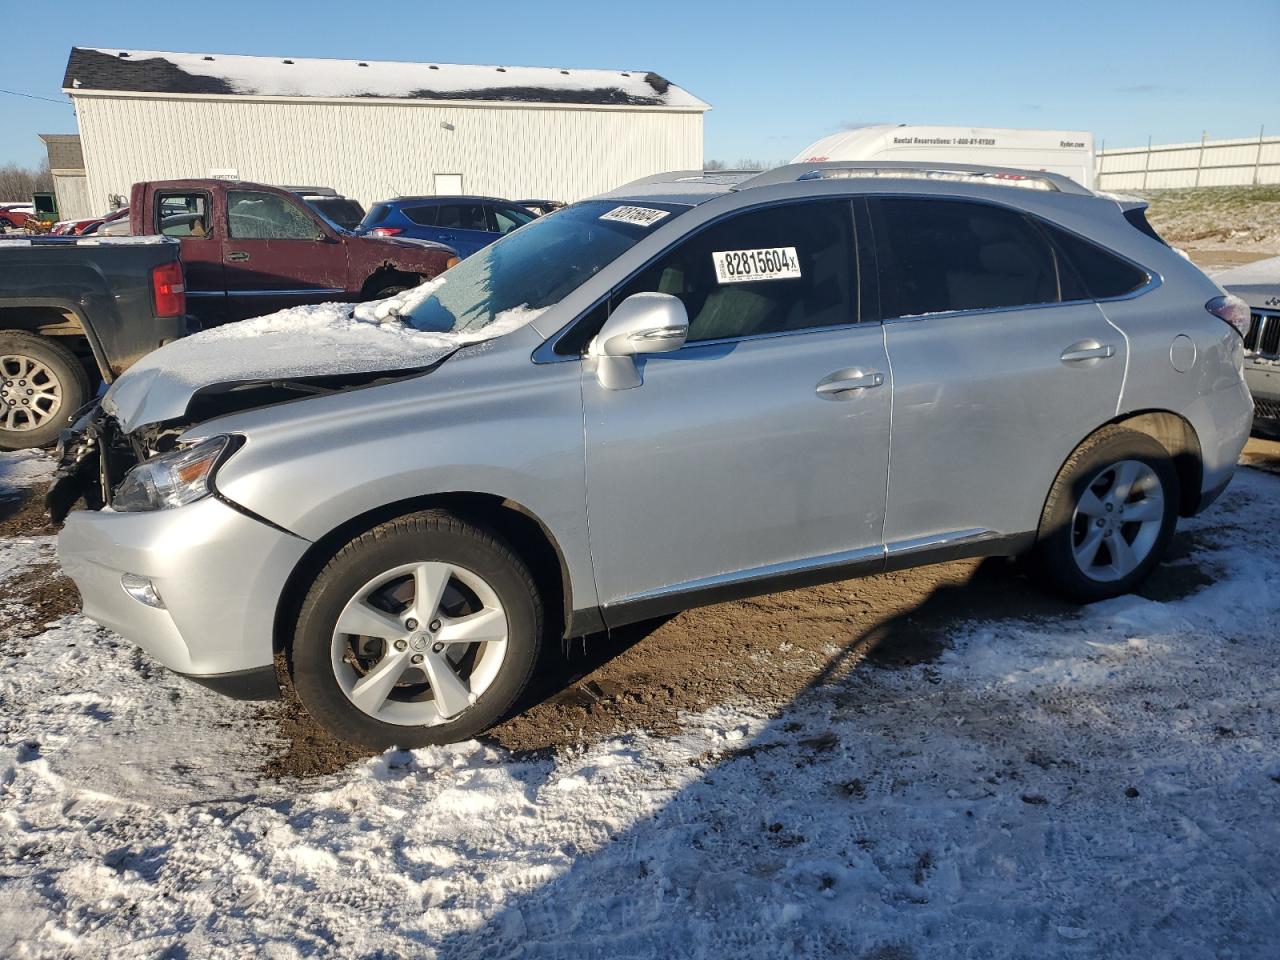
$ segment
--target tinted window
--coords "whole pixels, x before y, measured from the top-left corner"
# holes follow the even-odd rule
[[[360,229],[369,229],[381,223],[386,217],[390,210],[390,205],[385,203],[381,203],[373,206],[367,214],[360,224]]]
[[[446,204],[438,207],[438,215],[437,226],[442,229],[459,229],[483,231],[488,231],[488,225],[483,204]]]
[[[336,197],[317,197],[307,199],[308,205],[334,224],[346,230],[353,230],[361,221],[364,216],[364,211],[358,202],[348,198]]]
[[[186,193],[184,194],[163,194],[159,196],[156,207],[157,229],[159,233],[166,236],[183,237],[204,237],[211,234],[208,200],[205,194],[197,193]]]
[[[1059,228],[1046,224],[1045,228],[1073,271],[1073,276],[1064,271],[1064,299],[1104,298],[1122,296],[1144,285],[1150,279],[1147,273],[1090,242]]]
[[[436,226],[439,209],[436,205],[421,205],[402,208],[403,215],[415,224],[426,226]]]
[[[253,191],[227,191],[229,236],[239,239],[317,239],[321,233],[309,216],[295,203],[278,195]]]
[[[694,341],[782,332],[853,322],[856,318],[856,279],[853,267],[853,229],[849,202],[820,202],[786,205],[740,214],[694,235],[652,263],[617,294],[615,303],[636,292],[653,291],[674,295],[684,302],[690,320],[689,341]],[[559,215],[542,222],[555,223]]]
[[[982,203],[929,199],[873,198],[870,202],[880,274],[881,307],[885,318],[961,310],[974,310],[1057,302],[1060,296],[1055,258],[1046,238],[1020,213]]]
[[[527,211],[508,207],[491,207],[494,218],[493,229],[498,233],[503,235],[531,221],[535,218],[533,214]]]

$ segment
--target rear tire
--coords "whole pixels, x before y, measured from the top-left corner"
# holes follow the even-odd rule
[[[2,331],[0,335],[0,449],[11,450],[43,446],[53,443],[90,396],[89,380],[83,365],[67,347],[55,340],[24,331]]]
[[[543,624],[541,600],[526,564],[503,542],[490,533],[443,511],[425,511],[382,524],[345,545],[316,577],[300,609],[290,653],[294,687],[308,714],[337,738],[372,749],[411,748],[470,739],[502,719],[526,687],[540,652]]]
[[[1179,493],[1177,474],[1167,450],[1151,437],[1122,427],[1108,426],[1096,432],[1079,446],[1063,466],[1046,499],[1032,561],[1034,569],[1047,587],[1071,600],[1088,604],[1131,592],[1146,579],[1165,554],[1176,527]]]

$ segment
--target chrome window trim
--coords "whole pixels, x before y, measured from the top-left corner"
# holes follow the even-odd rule
[[[1127,294],[1114,297],[1093,299],[1089,298],[1072,300],[1017,305],[1004,307],[995,307],[935,312],[924,314],[895,317],[884,319],[880,322],[886,325],[917,321],[969,316],[977,314],[993,314],[1026,311],[1092,304],[1100,304],[1130,300],[1146,294],[1162,286],[1164,280],[1158,275],[1146,270],[1149,282]]]

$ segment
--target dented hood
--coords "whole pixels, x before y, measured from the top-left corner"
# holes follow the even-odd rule
[[[340,385],[343,377],[412,371],[427,368],[478,337],[418,331],[397,321],[378,323],[353,318],[351,304],[327,304],[294,308],[264,317],[213,329],[168,344],[150,353],[114,382],[104,397],[103,406],[127,432],[146,425],[183,419],[194,398],[203,392],[224,391],[236,386],[283,380],[315,379]]]

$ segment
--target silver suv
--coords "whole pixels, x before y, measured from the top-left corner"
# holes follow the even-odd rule
[[[213,331],[162,348],[128,371],[70,437],[52,504],[57,513],[83,497],[61,534],[58,554],[83,594],[85,613],[188,677],[242,698],[277,695],[277,652],[308,712],[337,736],[372,747],[420,745],[474,736],[511,710],[534,669],[544,638],[581,635],[697,605],[960,557],[1027,554],[1048,585],[1083,603],[1131,591],[1162,557],[1179,517],[1202,511],[1228,484],[1254,412],[1241,372],[1248,311],[1153,234],[1140,203],[1092,194],[1065,178],[983,168],[844,163],[792,165],[751,177],[689,173],[651,178],[536,220],[455,267],[440,281],[317,327],[314,316]]]

